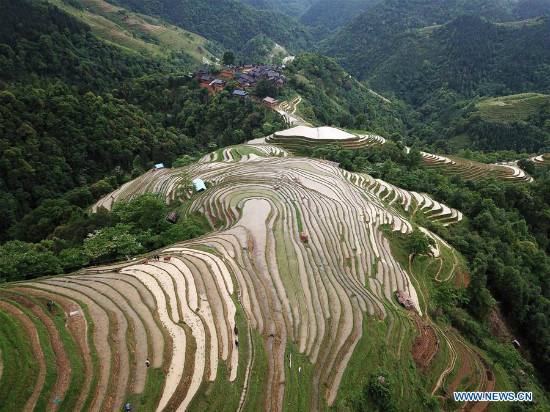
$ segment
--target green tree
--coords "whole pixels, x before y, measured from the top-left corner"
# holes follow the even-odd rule
[[[131,225],[122,224],[118,224],[114,227],[110,227],[98,230],[88,235],[84,242],[84,249],[87,256],[93,260],[98,260],[110,258],[122,257],[126,255],[131,255],[139,253],[144,250],[143,246],[136,235],[130,233],[131,229]]]
[[[93,195],[95,199],[99,199],[104,195],[112,191],[114,189],[111,185],[107,180],[103,179],[91,185],[91,190]]]
[[[165,219],[167,211],[167,206],[164,201],[152,194],[146,194],[136,197],[130,201],[117,202],[112,211],[119,217],[121,222],[131,227],[130,232],[134,233],[138,233],[150,230],[154,233],[158,233],[165,229],[169,226]]]
[[[483,320],[487,317],[494,307],[496,303],[495,299],[491,295],[486,286],[487,282],[487,275],[486,273],[489,265],[486,257],[480,252],[479,252],[474,259],[473,264],[473,270],[470,276],[470,282],[467,289],[467,292],[470,299],[470,303],[469,308],[477,318]]]
[[[33,244],[20,241],[8,241],[0,249],[0,279],[7,280],[13,279],[14,280],[22,276],[30,278],[47,275],[54,275],[62,272],[59,262],[55,255],[50,251],[41,251]]]
[[[517,164],[521,168],[527,173],[531,174],[531,175],[535,173],[536,169],[535,164],[532,160],[528,159],[520,159]]]
[[[86,265],[90,262],[90,257],[86,253],[83,247],[76,247],[74,248],[69,248],[62,250],[59,254],[59,260],[62,266],[67,269],[74,269]]]
[[[408,253],[412,255],[412,261],[419,254],[427,255],[431,254],[430,246],[435,246],[435,241],[431,238],[427,236],[419,230],[415,228],[407,237],[406,246]]]
[[[256,87],[255,92],[256,96],[260,98],[263,98],[267,96],[273,97],[277,97],[278,93],[276,86],[272,85],[267,79],[263,78],[261,78]]]
[[[363,396],[371,401],[371,403],[378,406],[380,412],[388,412],[394,410],[394,404],[392,400],[393,394],[393,390],[391,382],[387,374],[380,374],[376,376],[373,376],[363,389]],[[368,411],[368,402],[363,409]]]
[[[222,60],[223,64],[226,65],[233,65],[235,61],[235,55],[233,51],[231,50],[227,50],[223,53]]]

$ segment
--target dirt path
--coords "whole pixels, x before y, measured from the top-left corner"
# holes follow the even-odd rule
[[[81,394],[75,406],[75,410],[80,410],[87,398],[93,374],[93,366],[88,343],[88,327],[86,319],[83,315],[67,319],[66,325],[71,335],[77,344],[86,369],[85,381],[81,389]],[[57,329],[54,323],[47,317],[50,322],[42,320],[43,324],[47,322],[53,325],[51,330],[46,324],[48,330],[56,358],[56,362],[59,370],[58,381],[60,380],[60,374],[70,373],[70,361],[66,353]],[[75,311],[82,312],[82,308],[75,302],[57,295],[31,288],[19,287],[14,288],[14,289],[33,297],[45,300],[51,300],[60,305],[65,314]],[[52,393],[60,393],[60,388],[57,381]]]
[[[433,397],[435,393],[439,388],[442,384],[445,377],[454,369],[458,356],[458,355],[455,349],[452,345],[450,341],[440,328],[436,325],[432,323],[432,326],[438,330],[445,340],[451,354],[451,360],[449,364],[445,370],[441,373],[435,386],[431,393]]]
[[[496,385],[493,372],[491,371],[490,367],[484,359],[477,353],[476,354],[482,364],[484,369],[483,373],[485,373],[485,377],[484,381],[486,386],[481,390],[488,392],[492,392]],[[464,410],[468,412],[482,412],[489,406],[490,402],[478,402],[474,404],[466,404]]]
[[[429,317],[427,310],[427,306],[425,296],[420,288],[420,293],[421,293],[425,303],[426,307],[426,320],[427,324],[433,328],[437,332],[442,336],[450,351],[451,360],[449,364],[445,369],[440,375],[431,393],[432,397],[436,391],[440,388],[446,376],[454,369],[458,356],[457,352],[446,335],[437,324],[434,323]],[[409,271],[412,277],[415,277],[412,268],[412,261],[411,259],[412,255],[409,255]]]
[[[416,365],[423,372],[425,373],[432,359],[437,353],[439,349],[439,340],[432,327],[428,324],[424,322],[415,314],[413,318],[418,334],[413,345],[411,352]]]
[[[44,357],[40,343],[38,333],[36,327],[33,322],[29,319],[25,313],[15,306],[5,301],[0,300],[0,307],[13,315],[22,323],[30,342],[34,356],[38,364],[39,368],[32,395],[27,401],[22,411],[25,412],[31,412],[33,409],[40,394],[45,380],[46,368]]]
[[[457,348],[460,355],[461,362],[460,363],[460,367],[457,374],[454,379],[449,385],[446,389],[448,394],[452,394],[460,385],[465,388],[472,384],[475,380],[477,375],[475,364],[475,360],[472,358],[468,348],[461,342],[457,341]],[[467,382],[463,383],[463,381],[467,376],[471,376]]]
[[[424,309],[423,313],[425,313],[427,318],[428,319],[429,319],[428,315],[427,302],[426,298],[422,289],[422,288],[418,287],[419,291],[421,296],[422,296],[422,300],[424,304]],[[413,273],[412,268],[412,259],[413,255],[411,254],[410,253],[408,261],[409,267],[409,273],[410,271],[412,277],[414,277],[420,287],[420,282],[416,278]],[[419,301],[419,307],[420,305],[420,299]],[[412,287],[412,283],[411,281],[411,285]],[[421,308],[418,309],[422,310]]]
[[[430,326],[442,336],[446,343],[449,349],[451,359],[449,364],[440,375],[431,393],[432,397],[441,386],[445,378],[455,367],[457,360],[460,361],[460,368],[457,375],[449,387],[450,392],[454,391],[458,386],[462,384],[462,380],[471,373],[474,376],[467,382],[471,382],[475,379],[476,373],[476,369],[475,365],[481,363],[484,369],[480,378],[480,382],[475,391],[492,391],[495,386],[494,374],[487,363],[478,352],[470,348],[457,337],[456,339],[451,339],[442,331],[440,327],[436,324],[426,314],[426,325]],[[488,402],[479,402],[475,403],[468,403],[460,409],[467,412],[483,412],[489,404]],[[409,255],[409,267],[410,273],[414,276],[412,269],[411,260]],[[456,255],[454,255],[455,261],[453,267],[453,271],[458,261]],[[472,356],[479,358],[474,360]],[[430,359],[433,358],[433,354]]]

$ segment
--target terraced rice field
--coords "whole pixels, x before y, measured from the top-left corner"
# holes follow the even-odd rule
[[[348,380],[356,347],[374,339],[396,348],[394,356],[407,358],[410,350],[422,363],[422,369],[441,368],[433,393],[445,383],[445,378],[461,367],[462,353],[468,352],[475,361],[476,352],[442,337],[442,332],[426,316],[426,296],[410,267],[403,267],[393,253],[384,230],[399,234],[411,232],[410,216],[420,213],[447,226],[462,219],[461,213],[431,199],[428,195],[404,190],[364,174],[349,173],[323,161],[294,157],[276,146],[258,143],[223,149],[186,168],[150,171],[97,202],[92,211],[145,192],[160,192],[169,202],[178,198],[182,173],[209,183],[209,189],[194,195],[188,212],[203,211],[216,231],[206,236],[154,252],[164,257],[84,270],[72,275],[11,284],[0,289],[0,349],[1,357],[0,394],[14,396],[10,407],[23,410],[120,410],[129,399],[143,410],[176,411],[212,409],[281,411],[299,407],[314,411],[334,404],[343,380]],[[413,300],[421,337],[433,343],[411,347],[415,328],[405,309],[395,302],[395,290],[407,290]],[[457,271],[442,262],[434,281],[453,282]],[[451,249],[440,238],[423,228],[436,242],[433,259],[446,257]],[[388,325],[382,335],[365,333],[366,324]],[[25,343],[15,348],[5,324]],[[5,378],[16,369],[18,380]],[[454,353],[450,360],[435,353]],[[213,399],[218,391],[224,391],[223,399]],[[12,356],[22,359],[19,369]],[[45,304],[50,299],[54,302],[50,311]],[[299,235],[307,232],[307,242]]]
[[[514,183],[527,182],[532,182],[533,178],[520,169],[515,162],[491,164],[486,164],[450,155],[448,156],[435,155],[421,151],[425,167],[436,170],[441,173],[448,176],[458,175],[467,180],[473,180],[475,181],[487,178],[492,178]]]
[[[294,151],[304,148],[308,148],[336,143],[341,143],[343,147],[351,149],[362,147],[369,144],[378,143],[385,143],[385,139],[375,135],[356,135],[345,132],[342,130],[330,127],[326,127],[315,128],[302,125],[275,133],[265,139],[265,143],[280,145],[286,149]]]
[[[422,152],[421,153],[425,168],[436,170],[441,173],[448,176],[460,175],[463,179],[476,181],[486,178],[492,178],[514,183],[519,182],[532,182],[534,179],[517,166],[517,162],[513,162],[493,164],[485,164],[454,156],[446,156]],[[340,137],[330,138],[329,133],[323,138],[317,138],[313,135],[316,128],[301,126],[276,133],[264,139],[266,143],[280,146],[292,152],[298,151],[305,148],[313,148],[324,145],[340,142],[344,148],[351,149],[386,144],[386,139],[380,136],[372,134],[358,134],[344,139]],[[538,165],[550,163],[550,153],[531,158]],[[343,132],[341,130],[332,128],[335,136]],[[406,147],[405,151],[409,154],[410,148]]]
[[[531,160],[538,166],[543,166],[549,164],[550,164],[550,153],[546,153],[546,154],[536,156],[531,158],[530,160]]]

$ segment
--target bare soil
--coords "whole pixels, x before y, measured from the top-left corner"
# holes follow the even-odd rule
[[[437,353],[440,346],[440,342],[435,332],[431,326],[423,321],[416,315],[414,315],[414,321],[418,334],[412,347],[411,351],[413,359],[418,369],[424,373],[426,372],[431,361]]]

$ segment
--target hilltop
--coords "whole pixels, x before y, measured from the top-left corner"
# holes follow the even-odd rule
[[[502,365],[492,363],[485,352],[469,342],[446,322],[438,319],[442,304],[446,313],[463,319],[467,315],[451,306],[466,297],[464,288],[475,281],[460,254],[443,238],[420,224],[462,225],[463,214],[421,192],[408,191],[365,174],[345,171],[325,161],[293,156],[279,147],[259,142],[219,149],[187,167],[152,170],[106,195],[90,209],[92,214],[125,208],[149,193],[172,205],[178,205],[181,219],[201,213],[212,227],[213,232],[114,264],[86,268],[69,276],[42,278],[9,284],[0,289],[0,315],[13,332],[0,334],[3,368],[0,390],[10,394],[9,408],[42,408],[56,396],[62,408],[119,410],[125,402],[150,410],[266,410],[357,409],[367,407],[433,410],[452,390],[512,390],[515,384]],[[106,230],[98,230],[86,241],[85,250],[97,251]],[[506,368],[523,368],[521,359],[508,352]],[[196,193],[188,184],[196,178],[205,181],[207,188]],[[547,402],[532,380],[528,385],[541,402]],[[511,345],[485,339],[483,343],[509,349]],[[25,361],[33,357],[27,368],[17,368],[19,358]],[[389,394],[381,399],[376,393],[377,386]],[[474,404],[474,410],[485,410],[488,404]],[[24,381],[25,389],[15,383]]]
[[[273,410],[326,408],[337,402],[350,402],[351,382],[359,377],[367,382],[382,374],[391,384],[394,405],[423,405],[440,388],[444,377],[464,368],[472,368],[472,387],[489,389],[507,382],[500,368],[490,368],[480,353],[468,348],[458,333],[449,335],[427,316],[433,306],[428,297],[438,285],[462,286],[467,282],[460,257],[447,243],[426,229],[421,229],[433,240],[432,254],[409,261],[399,246],[415,228],[409,217],[420,213],[435,221],[457,213],[425,195],[404,191],[362,175],[345,172],[318,160],[289,157],[286,152],[269,145],[258,144],[229,148],[220,158],[209,156],[183,169],[163,169],[145,174],[98,202],[107,207],[146,192],[155,192],[168,200],[177,201],[182,173],[205,180],[210,188],[193,196],[185,213],[202,212],[215,230],[212,234],[154,252],[164,257],[160,262],[152,258],[106,267],[95,267],[70,276],[19,283],[1,290],[3,315],[23,336],[37,328],[52,340],[65,316],[69,326],[54,357],[69,356],[73,366],[65,372],[71,384],[64,387],[59,379],[36,380],[29,369],[16,373],[9,358],[4,358],[4,370],[34,388],[28,402],[48,399],[54,392],[62,401],[62,406],[119,409],[128,398],[154,409],[192,410],[215,406],[230,410]],[[398,305],[394,295],[397,290],[409,292],[413,310],[408,311]],[[23,353],[42,354],[46,344],[24,339]],[[386,346],[393,348],[386,357],[365,362],[363,348],[375,353]],[[13,397],[10,406],[23,405],[27,397]],[[407,398],[398,395],[403,387],[415,388]],[[54,302],[53,315],[42,303],[50,298]],[[109,343],[109,338],[132,343],[130,347]],[[35,370],[50,370],[51,365],[38,361]],[[226,395],[212,400],[204,395],[212,391]],[[380,401],[368,394],[364,401],[375,406]],[[4,341],[3,353],[10,354],[14,349]],[[451,379],[452,385],[463,386],[460,376]],[[82,385],[82,391],[70,392],[76,381]],[[152,370],[145,369],[145,357],[152,359]],[[93,359],[82,348],[91,345]],[[415,340],[417,327],[426,333]],[[76,331],[88,328],[88,335],[78,335]],[[489,369],[495,378],[485,379]],[[422,372],[429,379],[423,384]]]

